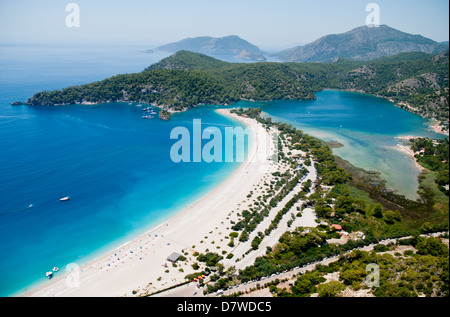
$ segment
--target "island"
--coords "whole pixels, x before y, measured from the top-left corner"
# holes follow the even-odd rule
[[[241,38],[235,35],[218,38],[210,37],[206,36],[193,38],[189,38],[173,43],[167,44],[157,48],[160,51],[165,51],[173,53],[183,50],[204,54],[215,58],[224,59],[228,61],[240,61],[244,60],[255,61],[266,61],[265,53],[256,46]]]

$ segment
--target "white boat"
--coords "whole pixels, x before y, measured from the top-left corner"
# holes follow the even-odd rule
[[[55,272],[59,271],[59,268],[58,267],[54,267],[53,270],[53,272]]]
[[[60,199],[61,202],[65,201],[69,201],[70,199],[70,197],[68,196],[66,197],[64,197]]]
[[[47,272],[46,275],[47,278],[51,279],[53,276],[53,272]]]

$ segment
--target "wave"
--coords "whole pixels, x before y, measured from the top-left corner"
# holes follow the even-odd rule
[[[0,218],[5,216],[13,214],[17,214],[30,211],[29,210],[37,206],[34,204],[30,204],[25,207],[13,210],[2,212],[0,214]]]

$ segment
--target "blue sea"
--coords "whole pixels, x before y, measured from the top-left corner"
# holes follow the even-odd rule
[[[167,56],[162,53],[145,54],[146,47],[95,47],[2,45],[0,49],[0,254],[0,296],[13,296],[37,283],[46,283],[45,273],[56,266],[62,269],[69,263],[82,264],[157,225],[199,199],[235,171],[239,163],[206,163],[174,164],[170,158],[170,150],[175,141],[170,139],[170,133],[174,127],[183,126],[192,131],[193,119],[201,119],[203,127],[216,127],[222,130],[228,126],[240,125],[213,112],[218,106],[202,106],[184,113],[175,114],[168,123],[158,119],[142,120],[142,109],[135,104],[109,104],[86,106],[43,107],[11,106],[14,101],[24,101],[38,91],[50,90],[97,81],[116,74],[137,72]],[[378,170],[388,178],[389,185],[412,196],[417,176],[412,161],[403,154],[390,148],[395,145],[397,135],[413,135],[436,136],[428,130],[426,120],[395,107],[385,100],[365,95],[327,90],[317,94],[317,101],[278,101],[266,103],[238,103],[242,106],[261,106],[266,113],[281,121],[288,122],[317,137],[341,142],[344,146],[334,152],[358,166]],[[63,203],[58,200],[69,195],[71,200]]]
[[[145,48],[135,47],[110,48],[2,46],[0,50],[0,251],[0,296],[9,296],[28,288],[31,284],[45,282],[45,273],[56,266],[63,270],[68,263],[83,264],[94,257],[117,246],[160,223],[200,198],[226,178],[238,167],[238,163],[205,163],[175,164],[170,157],[170,149],[176,141],[169,138],[173,127],[183,126],[192,131],[192,119],[202,119],[202,128],[215,127],[222,129],[240,124],[226,118],[202,106],[187,113],[175,114],[169,123],[158,119],[142,120],[142,109],[135,104],[110,104],[86,106],[44,107],[11,106],[11,101],[24,101],[38,91],[57,89],[72,85],[97,81],[115,74],[138,72],[164,56],[144,53]],[[59,199],[70,195],[70,201],[62,203]]]

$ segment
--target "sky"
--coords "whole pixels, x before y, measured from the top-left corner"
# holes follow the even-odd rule
[[[220,37],[230,35],[238,35],[263,49],[270,50],[284,49],[298,45],[304,45],[328,34],[342,33],[365,24],[367,15],[366,6],[370,3],[376,3],[380,9],[380,23],[408,33],[419,34],[439,42],[449,40],[449,0],[443,0],[258,0],[129,0],[125,1],[113,0],[0,0],[0,44],[107,44],[146,45],[150,48],[190,37],[205,36]],[[69,28],[66,21],[73,11],[66,12],[66,6],[70,3],[76,3],[79,9],[79,24]]]

